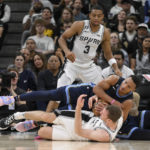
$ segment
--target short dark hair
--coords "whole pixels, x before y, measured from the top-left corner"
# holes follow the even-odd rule
[[[45,7],[42,9],[42,13],[45,9],[49,10],[50,13],[53,13],[51,9],[49,7]]]
[[[124,61],[124,56],[123,52],[119,50],[120,51],[115,51],[114,50],[113,55],[121,55],[121,56]]]
[[[45,20],[44,20],[40,18],[38,19],[36,19],[34,23],[35,28],[37,24],[39,24],[45,26],[46,26],[46,24]]]
[[[23,57],[23,58],[25,62],[25,56],[19,51],[17,51],[15,57],[16,60],[16,57],[20,56]]]
[[[96,5],[92,6],[89,12],[90,14],[92,10],[96,9],[97,10],[101,10],[104,14],[104,12],[103,8],[99,5]]]
[[[130,20],[134,21],[135,24],[137,24],[137,20],[136,16],[128,16],[125,21],[125,25],[129,19]]]
[[[122,0],[121,3],[122,4],[126,3],[130,3],[131,5],[131,0]]]
[[[106,109],[108,112],[108,118],[111,119],[114,123],[118,121],[118,120],[121,116],[122,115],[122,111],[121,111],[120,107],[119,107],[115,105],[109,105],[105,107],[107,108]]]
[[[134,75],[129,76],[131,77],[136,86],[136,88],[139,87],[141,82],[140,81],[140,76]]]

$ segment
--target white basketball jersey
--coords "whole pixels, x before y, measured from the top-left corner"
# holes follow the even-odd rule
[[[104,125],[106,124],[102,121],[104,120],[102,120],[98,117],[92,117],[88,122],[83,125],[83,128],[86,129],[94,129],[92,130],[100,129],[104,129],[108,133],[110,137],[110,141],[113,141],[115,138],[122,125],[123,121],[123,117],[121,116],[118,121],[117,124],[117,126],[115,130],[111,130],[108,126]]]
[[[81,65],[81,64],[83,65],[87,63],[89,64],[94,61],[92,60],[96,55],[96,51],[99,45],[100,45],[103,38],[104,30],[104,26],[102,25],[100,25],[99,30],[96,32],[92,32],[90,26],[90,22],[89,20],[85,20],[84,22],[84,26],[82,31],[80,35],[77,35],[74,42],[73,48],[72,52],[73,51],[76,57],[76,59],[74,63],[74,64],[82,66]]]
[[[117,126],[115,130],[112,130],[106,126],[104,122],[99,118],[101,117],[92,117],[95,115],[91,112],[87,111],[82,111],[82,114],[86,115],[89,118],[88,121],[83,120],[83,117],[82,120],[82,126],[84,129],[88,129],[95,130],[99,128],[100,129],[104,129],[110,136],[110,141],[114,140],[114,139],[116,136],[122,125],[123,121],[123,117],[121,116],[118,121],[117,124]],[[54,129],[56,130],[58,126],[60,129],[60,125],[63,131],[65,130],[68,135],[70,136],[70,140],[88,140],[87,138],[83,138],[83,137],[77,135],[74,130],[74,117],[68,116],[60,115],[52,122],[56,125],[53,125],[53,131]],[[56,133],[55,133],[52,134],[56,136],[54,136],[53,139],[57,139],[62,140],[64,139],[64,135],[59,134],[61,135],[56,135]],[[71,111],[75,113],[75,111],[73,110]],[[57,133],[58,134],[58,131]],[[57,137],[58,136],[60,137]]]

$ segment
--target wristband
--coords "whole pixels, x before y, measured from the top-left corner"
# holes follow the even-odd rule
[[[115,101],[114,99],[113,99],[110,104],[112,105]]]
[[[110,58],[108,62],[111,67],[112,65],[117,63],[115,59],[113,58],[111,58],[111,60]]]

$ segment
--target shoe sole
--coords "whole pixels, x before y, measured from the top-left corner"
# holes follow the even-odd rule
[[[4,128],[1,128],[0,126],[0,131],[8,129],[8,127]]]

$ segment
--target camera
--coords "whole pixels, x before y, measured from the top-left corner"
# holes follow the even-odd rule
[[[16,74],[12,72],[6,71],[8,70],[3,70],[5,71],[1,71],[0,74],[0,80],[1,78],[0,85],[1,89],[0,90],[0,95],[6,95],[4,94],[8,95],[9,92],[10,94],[9,88],[10,90],[11,84],[11,79],[12,79],[16,77]]]

